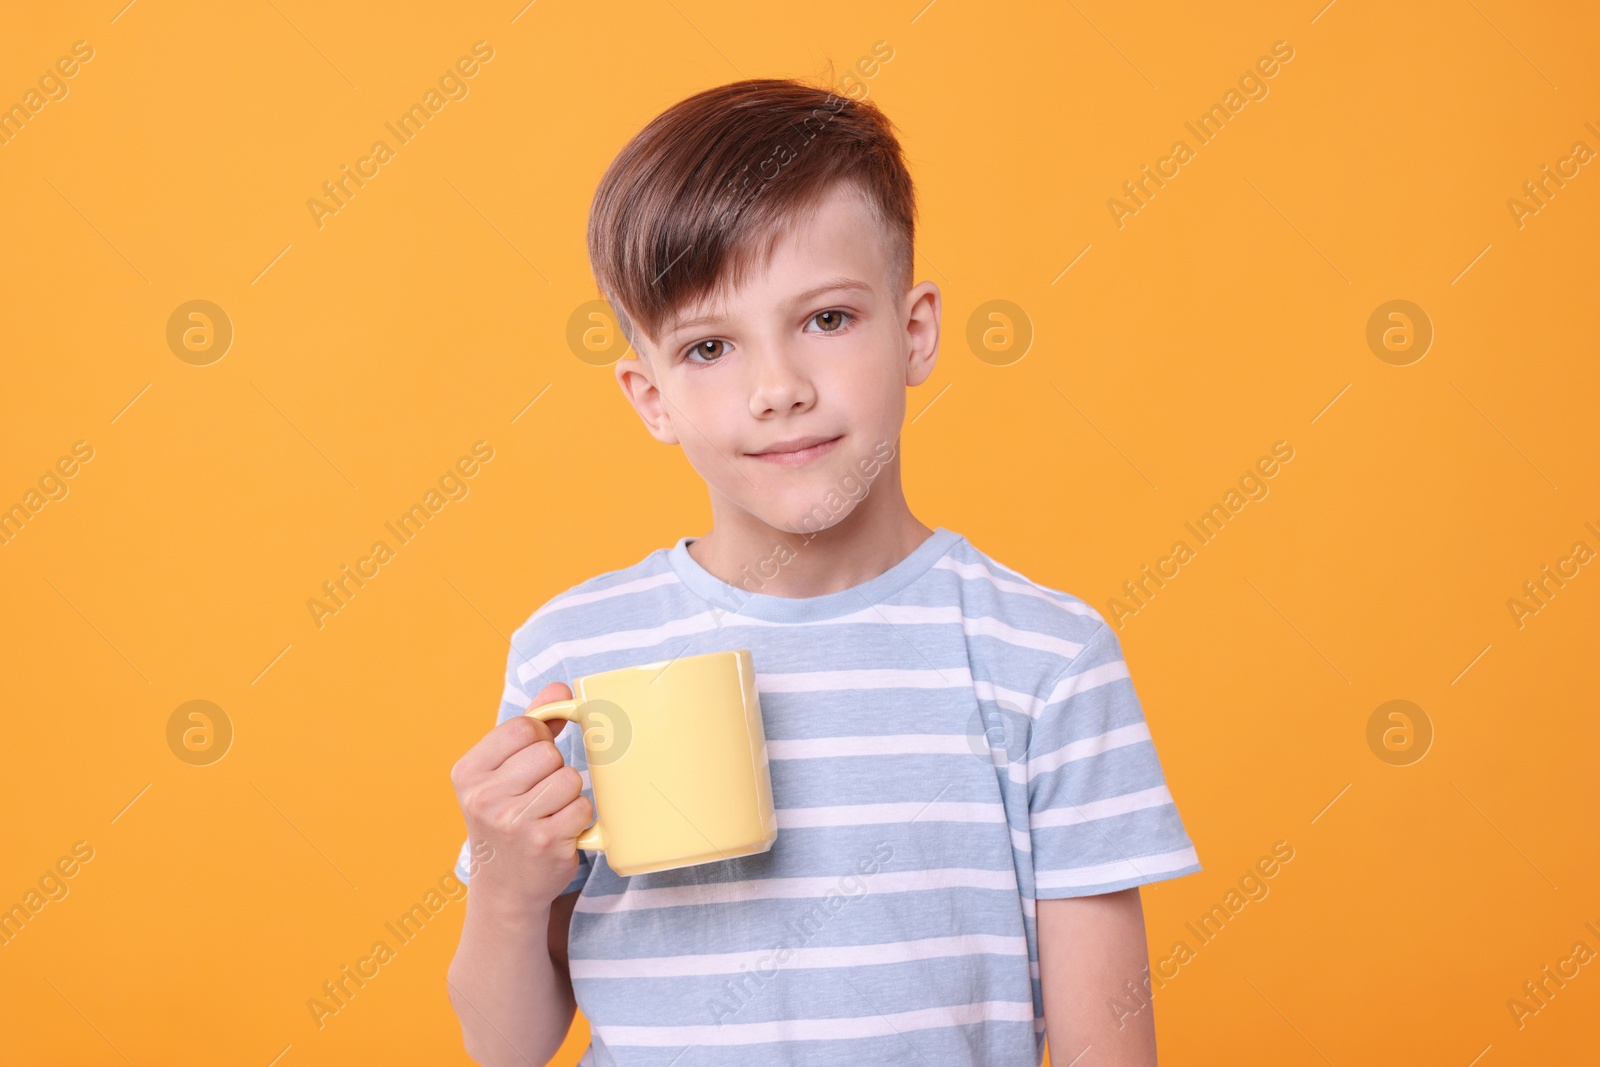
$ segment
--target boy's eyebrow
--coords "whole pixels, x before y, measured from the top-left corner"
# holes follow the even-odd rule
[[[796,295],[786,302],[785,307],[793,307],[804,304],[824,294],[841,290],[855,290],[865,293],[870,293],[871,287],[867,282],[841,276],[830,279],[819,285]],[[709,313],[675,322],[669,331],[667,336],[672,336],[690,328],[717,323],[723,317],[714,313]]]

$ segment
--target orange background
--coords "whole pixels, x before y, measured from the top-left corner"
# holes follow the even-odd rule
[[[901,128],[920,194],[919,277],[938,281],[946,298],[941,359],[902,436],[911,507],[1012,567],[1101,608],[1281,439],[1295,459],[1119,631],[1169,778],[1206,870],[1144,892],[1155,960],[1281,839],[1296,857],[1156,995],[1162,1063],[1547,1065],[1594,1056],[1600,963],[1589,963],[1519,1028],[1506,1003],[1581,940],[1600,952],[1600,869],[1593,843],[1600,565],[1590,562],[1520,628],[1506,603],[1581,540],[1600,551],[1595,297],[1600,163],[1590,162],[1520,228],[1506,202],[1600,126],[1596,13],[1577,3],[1211,5],[1204,12],[1088,0],[1061,5],[835,3],[776,11],[690,0],[613,7],[541,2],[350,9],[290,0],[231,5],[113,1],[15,7],[0,38],[0,103],[19,101],[81,39],[95,54],[0,152],[0,352],[0,506],[19,502],[78,440],[95,454],[0,552],[0,647],[5,648],[0,906],[18,902],[78,840],[95,855],[0,953],[0,1008],[7,1062],[93,1064],[466,1062],[443,983],[464,907],[452,902],[321,1030],[305,1005],[450,870],[465,832],[446,772],[495,719],[509,633],[555,592],[708,527],[705,491],[680,455],[649,440],[604,366],[579,358],[565,340],[572,312],[596,297],[582,242],[589,196],[610,157],[656,112],[700,88],[750,75],[842,76],[884,40],[894,58],[855,77]],[[495,454],[422,533],[319,629],[305,604],[482,439]],[[495,58],[320,229],[305,206],[480,39]],[[205,367],[179,360],[165,340],[169,316],[191,299],[213,300],[233,323],[232,348]],[[1393,298],[1420,305],[1436,334],[1420,362],[1391,366],[1367,347],[1368,316]],[[1423,708],[1435,737],[1420,762],[1390,766],[1367,747],[1368,717],[1394,698]],[[220,762],[188,766],[167,746],[168,719],[190,699],[220,706],[235,734]],[[1035,334],[1023,359],[995,366],[967,344],[968,320],[988,300],[1014,302]],[[1184,130],[1281,39],[1295,54],[1207,146]],[[1105,203],[1182,136],[1196,157],[1119,229]],[[580,1020],[560,1064],[587,1041]]]

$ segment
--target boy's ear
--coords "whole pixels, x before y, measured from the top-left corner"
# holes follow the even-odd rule
[[[634,358],[621,358],[614,365],[614,372],[621,389],[642,420],[651,436],[665,444],[679,444],[679,439],[665,410],[664,399],[651,377],[655,373],[654,366],[640,353]]]
[[[933,281],[924,281],[907,292],[906,331],[909,341],[907,369],[907,386],[919,386],[931,375],[938,356],[942,299],[938,286]]]

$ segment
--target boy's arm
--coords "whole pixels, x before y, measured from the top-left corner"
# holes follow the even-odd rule
[[[582,793],[581,773],[566,762],[548,724],[518,713],[494,726],[452,769],[451,778],[469,831],[470,877],[461,940],[447,974],[449,997],[461,1024],[466,1052],[486,1067],[541,1067],[559,1050],[569,1030],[576,1007],[567,964],[569,923],[576,900],[575,875],[584,863],[575,843],[594,815],[592,803]],[[570,689],[558,681],[544,687],[529,707],[571,697]],[[558,732],[578,728],[554,719]]]
[[[488,903],[475,909],[471,891],[461,941],[449,971],[449,994],[461,1023],[467,1054],[484,1066],[543,1067],[559,1048],[569,1028],[576,1008],[566,963],[565,936],[576,893],[557,898],[545,911],[507,915]]]
[[[567,932],[578,893],[565,894],[552,901],[547,911],[506,913],[494,902],[469,892],[462,937],[448,975],[450,998],[461,1022],[468,1055],[484,1066],[543,1067],[558,1050],[569,1030],[576,1008],[567,962]]]
[[[1106,894],[1036,900],[1037,937],[1041,986],[1052,1067],[1156,1067],[1157,1060],[1153,1016],[1146,985],[1148,951],[1139,889],[1135,887]]]
[[[1198,872],[1201,864],[1172,799],[1118,639],[1103,619],[1061,675],[1045,690],[1044,705],[1021,726],[1027,732],[1026,771],[1041,991],[1055,1067],[1153,1067],[1157,1061],[1149,985],[1149,959],[1138,885]]]

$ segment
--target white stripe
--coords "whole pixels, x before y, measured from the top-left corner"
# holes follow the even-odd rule
[[[1028,693],[1003,687],[989,681],[975,679],[973,683],[973,694],[980,700],[1002,705],[1005,710],[1016,711],[1027,714],[1030,719],[1037,721],[1047,704],[1045,699],[1034,693]]]
[[[1055,704],[1067,700],[1080,693],[1118,680],[1130,677],[1126,663],[1123,659],[1100,665],[1062,679],[1047,698],[1047,704]]]
[[[1026,773],[1029,780],[1041,774],[1055,770],[1067,763],[1096,756],[1110,750],[1150,740],[1151,736],[1147,722],[1142,721],[1114,729],[1098,735],[1071,742],[1053,751],[1028,760],[1026,766]]]
[[[1076,614],[1085,615],[1103,623],[1103,619],[1098,612],[1081,599],[1068,591],[1048,586],[991,557],[984,556],[982,560],[1001,581],[1007,579],[1034,588],[1064,601],[1066,606]]]
[[[915,802],[904,802],[776,809],[779,829],[788,828],[844,827],[875,824],[918,821],[976,823],[1007,823],[1004,805],[999,802],[978,803],[958,802]]]
[[[605,1044],[616,1046],[676,1047],[697,1045],[718,1046],[813,1040],[841,1040],[893,1035],[907,1032],[993,1021],[1031,1022],[1035,1019],[1032,1000],[1024,1002],[994,1001],[913,1010],[882,1015],[783,1020],[763,1022],[651,1027],[647,1026],[598,1026],[594,1028]]]
[[[942,669],[859,669],[781,673],[758,673],[756,679],[759,692],[816,692],[840,690],[903,688],[928,689],[970,689],[973,683],[968,667],[963,665]]]
[[[788,627],[851,625],[895,626],[913,624],[961,625],[964,633],[992,637],[1014,647],[1049,652],[1072,659],[1084,646],[1052,635],[1014,628],[994,618],[965,616],[958,607],[927,607],[911,605],[878,605],[862,611],[830,619],[799,623],[755,619],[719,609],[701,612],[645,629],[614,631],[592,637],[551,643],[517,666],[516,678],[523,683],[551,669],[565,658],[651,647],[672,639],[735,626]],[[944,669],[944,676],[967,678],[970,685],[970,672],[964,667]],[[574,596],[600,596],[610,590]]]
[[[933,624],[961,625],[965,634],[993,637],[1015,647],[1051,652],[1071,660],[1082,650],[1084,645],[1049,634],[1016,628],[994,617],[966,615],[960,605],[929,606],[881,604],[846,616],[824,621],[830,623],[857,623],[874,622],[898,625]]]
[[[949,570],[966,579],[983,580],[1003,591],[1038,598],[1073,614],[1100,619],[1097,612],[1072,594],[1040,585],[1011,570],[1002,567],[1002,573],[1012,574],[1017,580],[1008,580],[981,563],[961,563],[948,556],[933,564],[935,568]]]
[[[1025,713],[1034,721],[1038,721],[1046,708],[1084,692],[1129,676],[1126,661],[1119,660],[1098,666],[1061,680],[1048,696],[1042,698],[1035,694],[1005,688],[988,681],[977,679],[972,682],[974,694],[978,699],[1004,705],[1009,710],[1015,710]]]
[[[577,900],[576,911],[603,913],[682,906],[793,898],[823,898],[829,893],[839,894],[840,876],[771,878],[655,888],[627,888],[621,893],[584,895]],[[951,888],[989,889],[1017,892],[1015,869],[995,870],[960,868],[940,868],[920,871],[880,871],[870,877],[871,891],[877,893],[913,892]]]
[[[982,747],[988,743],[981,736],[962,734],[902,734],[814,738],[810,739],[768,739],[767,752],[769,761],[858,757],[956,756],[965,756],[983,760]],[[1148,723],[1141,721],[1067,744],[1058,749],[1026,761],[1008,761],[1004,750],[991,748],[987,762],[997,769],[1004,764],[1007,779],[1016,784],[1028,784],[1036,777],[1056,770],[1068,763],[1095,757],[1109,751],[1151,740]]]
[[[817,622],[831,624],[872,622],[899,625],[959,625],[963,618],[960,605],[914,605],[876,604],[851,614]]]
[[[676,637],[689,636],[717,629],[723,624],[710,612],[703,612],[673,620],[653,628],[614,631],[593,637],[556,642],[547,646],[517,667],[517,680],[523,683],[548,671],[565,658],[600,653],[650,647]]]
[[[1037,723],[1047,707],[1077,694],[1128,676],[1126,662],[1119,662],[1102,665],[1062,681],[1048,697],[1005,688],[988,681],[977,679],[972,682],[974,694],[978,699],[1004,705],[1006,709],[1025,713]]]
[[[1028,956],[1026,937],[984,934],[969,934],[876,944],[792,948],[780,963],[775,948],[719,953],[619,959],[571,959],[570,964],[572,979],[605,978],[657,978],[733,974],[749,969],[761,977],[771,977],[765,968],[798,969],[871,966],[947,957],[986,954]]]
[[[982,747],[987,744],[980,735],[927,733],[888,735],[842,736],[804,739],[767,739],[768,760],[796,760],[875,756],[955,755],[983,759]],[[1018,762],[1006,763],[1009,779],[1022,784],[1041,774],[1056,770],[1067,763],[1089,758],[1150,739],[1148,723],[1141,721],[1093,736],[1073,741],[1051,752],[1030,759],[1025,766]],[[1003,751],[991,749],[989,763],[996,767]]]
[[[1151,788],[1072,806],[1053,808],[1030,815],[1030,822],[1033,829],[1070,826],[1129,813],[1174,804],[1168,786],[1162,785]]]
[[[767,744],[768,761],[862,757],[962,756],[978,759],[997,769],[1004,764],[1008,781],[1025,785],[1034,777],[1057,769],[1067,763],[1096,756],[1114,749],[1138,743],[1150,737],[1147,723],[1140,722],[1092,737],[1078,740],[1027,762],[1009,761],[1003,749],[990,747],[987,760],[983,750],[988,744],[981,735],[918,734],[853,736],[806,739],[768,739]]]
[[[557,611],[586,604],[596,603],[616,597],[668,585],[681,584],[681,580],[675,571],[669,569],[663,573],[618,584],[614,586],[583,592],[567,592],[554,597],[536,611],[527,621],[539,620]]]
[[[1060,870],[1036,872],[1036,885],[1038,889],[1057,888],[1076,888],[1101,885],[1129,879],[1142,878],[1175,870],[1198,863],[1196,850],[1192,846],[1175,851],[1132,859],[1125,859],[1098,865]]]
[[[767,743],[769,760],[826,758],[856,756],[941,755],[964,755],[977,759],[981,753],[974,748],[982,739],[965,735],[937,734],[902,734],[779,740],[769,739]]]
[[[990,617],[963,617],[963,629],[965,634],[992,637],[1012,646],[1048,652],[1061,656],[1069,660],[1077,656],[1083,649],[1083,644],[1040,632],[1015,628],[997,619]]]
[[[937,624],[956,625],[962,618],[959,606],[930,606],[879,604],[846,614],[827,618],[796,621],[769,620],[740,614],[740,610],[714,609],[724,626],[739,625],[758,627],[786,627],[792,629],[811,626],[829,626],[871,624]]]

